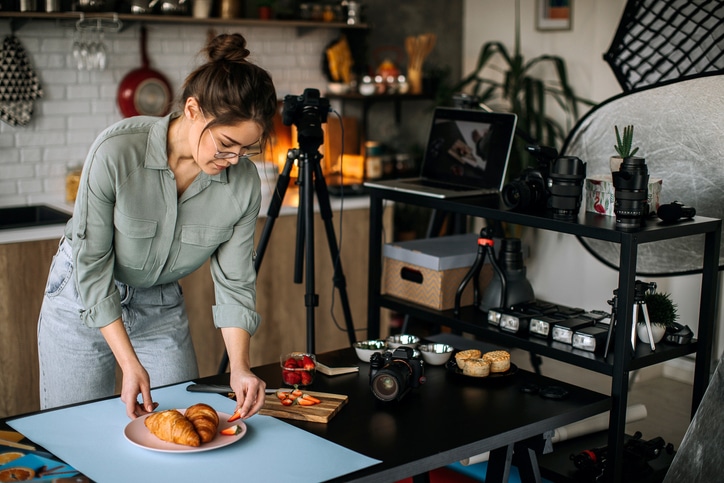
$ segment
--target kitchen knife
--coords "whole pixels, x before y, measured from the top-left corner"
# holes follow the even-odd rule
[[[216,393],[220,394],[227,395],[234,392],[230,385],[204,384],[190,384],[186,389],[190,392],[197,392]],[[268,394],[272,394],[278,391],[280,389],[271,388],[267,388],[264,392]]]

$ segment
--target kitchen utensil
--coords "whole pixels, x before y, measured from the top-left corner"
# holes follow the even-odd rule
[[[118,105],[123,116],[128,117],[139,115],[160,116],[166,115],[170,110],[171,92],[170,85],[165,76],[161,73],[149,67],[149,61],[146,49],[147,32],[145,27],[141,27],[141,37],[140,46],[142,62],[142,66],[129,72],[122,80],[119,86],[117,97]]]
[[[304,392],[320,400],[321,402],[312,406],[304,406],[298,405],[284,406],[276,395],[266,395],[265,404],[259,412],[259,414],[280,418],[316,422],[326,423],[334,417],[348,401],[348,396],[335,394],[305,391]]]
[[[405,43],[405,48],[408,55],[408,74],[407,76],[410,87],[410,93],[414,94],[418,94],[422,93],[422,75],[423,65],[426,58],[430,53],[435,45],[436,41],[436,35],[432,33],[428,33],[417,36],[407,36]]]

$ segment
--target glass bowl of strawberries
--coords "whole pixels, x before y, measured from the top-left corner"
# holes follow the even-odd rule
[[[302,387],[312,384],[316,371],[316,358],[314,354],[299,352],[293,352],[280,355],[280,362],[282,373],[282,379],[285,384],[294,387]]]

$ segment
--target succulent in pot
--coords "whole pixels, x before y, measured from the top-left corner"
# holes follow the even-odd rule
[[[610,164],[611,172],[619,171],[620,166],[624,158],[633,156],[638,152],[639,148],[637,147],[633,148],[633,141],[634,125],[628,125],[623,128],[623,133],[619,132],[618,126],[614,126],[616,138],[616,145],[613,145],[617,155],[610,158]]]
[[[667,328],[673,327],[679,317],[677,304],[674,303],[669,293],[661,292],[647,292],[644,296],[644,300],[651,324],[652,333],[654,342],[659,342],[665,334]],[[640,339],[645,343],[649,343],[648,333],[645,324],[645,320],[639,318],[636,330]]]

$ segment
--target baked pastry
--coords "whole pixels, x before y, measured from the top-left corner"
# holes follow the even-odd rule
[[[214,439],[218,430],[219,424],[219,418],[215,409],[208,405],[203,403],[197,403],[187,409],[184,415],[193,425],[196,431],[201,439],[201,443],[207,443]]]
[[[480,358],[471,358],[466,360],[463,372],[464,375],[475,377],[485,377],[490,374],[491,364],[487,360]]]
[[[510,368],[510,355],[507,351],[499,350],[485,353],[482,357],[491,364],[490,371],[494,373],[499,373],[508,371]]]
[[[460,351],[455,354],[455,358],[457,366],[461,369],[464,370],[467,360],[470,359],[481,358],[481,351],[476,349],[470,349],[468,350],[464,350]]]
[[[153,413],[144,420],[145,425],[150,431],[150,432],[163,441],[190,446],[197,447],[201,445],[201,439],[190,420],[178,411],[174,409]]]

